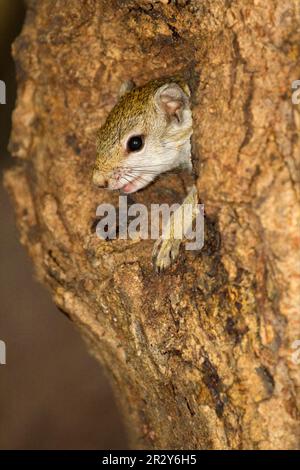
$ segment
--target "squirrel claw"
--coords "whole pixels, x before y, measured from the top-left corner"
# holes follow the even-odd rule
[[[158,239],[155,243],[153,250],[152,257],[154,266],[157,273],[159,273],[168,268],[172,263],[178,257],[181,240],[173,239]]]

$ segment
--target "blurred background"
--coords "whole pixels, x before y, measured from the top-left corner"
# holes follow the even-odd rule
[[[0,449],[127,449],[127,444],[122,423],[108,384],[98,364],[88,353],[86,347],[74,326],[52,303],[49,293],[40,285],[35,282],[32,266],[25,250],[19,243],[12,207],[2,184],[2,172],[14,162],[7,149],[11,125],[11,114],[14,107],[16,88],[14,66],[11,54],[11,44],[21,30],[25,14],[25,8],[22,0],[0,0],[0,79],[6,83],[6,105],[0,105],[0,165],[1,177],[0,200],[0,339],[6,343],[6,365],[0,365]]]

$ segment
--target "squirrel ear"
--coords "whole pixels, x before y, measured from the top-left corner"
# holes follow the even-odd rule
[[[175,83],[170,83],[160,87],[156,93],[155,98],[156,103],[160,109],[162,109],[170,118],[175,117],[180,123],[182,116],[182,112],[188,103],[189,98],[187,94],[183,90],[180,86]]]
[[[125,94],[129,92],[133,89],[134,89],[136,85],[135,84],[133,81],[134,80],[127,80],[123,82],[119,90],[119,98]]]

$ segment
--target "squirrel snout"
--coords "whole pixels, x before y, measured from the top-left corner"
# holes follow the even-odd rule
[[[95,170],[93,174],[93,184],[100,188],[106,188],[108,185],[109,180],[108,177],[99,171]]]

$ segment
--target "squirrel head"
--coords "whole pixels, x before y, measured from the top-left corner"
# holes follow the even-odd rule
[[[118,189],[125,193],[132,193],[146,186],[160,174],[181,165],[191,167],[190,156],[190,139],[192,132],[192,118],[189,100],[190,93],[187,85],[183,82],[169,79],[152,81],[141,87],[126,90],[108,116],[106,121],[99,131],[97,137],[97,156],[93,176],[93,181],[95,185],[113,190]]]

